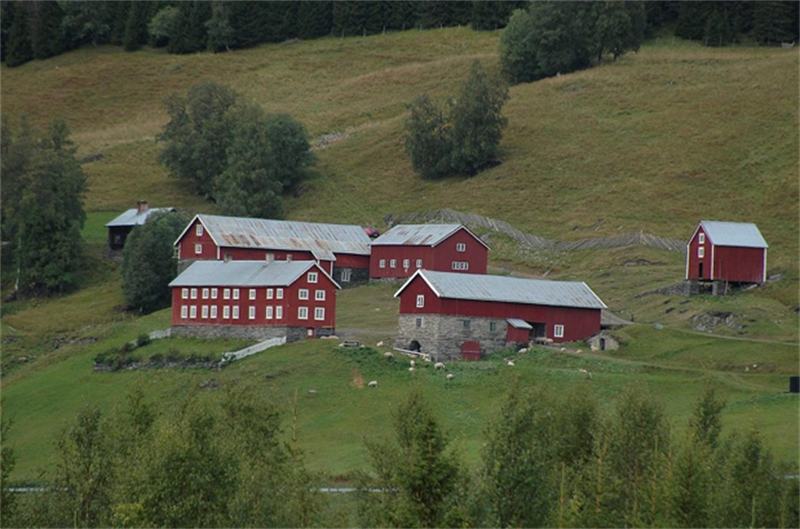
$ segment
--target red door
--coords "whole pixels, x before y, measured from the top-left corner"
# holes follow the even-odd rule
[[[480,359],[480,344],[475,341],[464,341],[461,346],[462,358],[465,360],[472,361],[476,361]]]

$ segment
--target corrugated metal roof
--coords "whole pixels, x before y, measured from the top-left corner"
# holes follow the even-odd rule
[[[463,226],[459,224],[423,224],[419,225],[398,225],[393,227],[388,231],[373,241],[371,245],[400,245],[423,246],[434,246],[454,233]]]
[[[524,320],[513,318],[507,318],[507,322],[515,328],[531,330],[532,326]]]
[[[141,213],[135,208],[126,211],[105,225],[107,227],[117,227],[142,225],[146,222],[149,216],[156,212],[169,211],[175,211],[175,208],[167,207],[162,208],[150,208]]]
[[[707,221],[703,220],[701,225],[714,245],[723,246],[733,246],[759,248],[768,248],[768,245],[756,225],[752,223],[743,223],[712,221]]]
[[[602,309],[607,307],[584,282],[551,281],[488,275],[455,273],[420,270],[398,291],[397,295],[419,274],[441,298],[532,304],[583,308]]]
[[[211,215],[197,215],[216,243],[222,246],[244,248],[270,248],[274,249],[310,251],[319,259],[328,260],[335,260],[334,253],[342,253],[362,255],[370,255],[370,239],[361,226],[288,221],[265,219],[230,217]]]
[[[314,261],[275,261],[268,263],[261,261],[196,261],[168,285],[172,287],[197,286],[236,286],[247,287],[270,286],[289,286],[311,268],[316,266]]]

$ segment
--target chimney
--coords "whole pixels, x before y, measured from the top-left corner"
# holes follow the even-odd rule
[[[148,201],[144,200],[139,200],[137,203],[137,214],[141,214],[149,209]]]

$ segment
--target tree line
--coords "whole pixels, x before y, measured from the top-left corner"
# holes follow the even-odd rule
[[[308,471],[297,446],[297,405],[287,414],[251,386],[230,385],[214,404],[194,393],[177,402],[176,412],[166,412],[140,390],[133,390],[125,403],[106,415],[93,405],[83,408],[56,438],[56,463],[45,476],[49,490],[20,496],[4,488],[1,512],[3,526],[72,527],[226,527],[279,526],[283,527],[342,526],[355,518],[364,527],[795,527],[800,521],[798,479],[786,475],[791,470],[776,462],[756,430],[720,435],[724,404],[710,386],[697,399],[689,425],[679,430],[671,426],[661,405],[641,389],[627,388],[607,410],[585,391],[562,396],[546,388],[522,389],[516,382],[485,429],[479,464],[470,470],[420,387],[413,388],[393,411],[390,435],[365,440],[369,467],[353,476],[357,489],[355,505],[336,508],[318,490],[323,477]],[[1,483],[9,485],[15,461],[7,419],[2,426]]]

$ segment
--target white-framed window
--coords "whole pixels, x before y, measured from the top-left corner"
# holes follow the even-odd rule
[[[185,305],[181,307],[181,318],[183,319],[187,319],[188,315],[188,306],[185,306]]]
[[[210,316],[212,319],[216,319],[218,315],[218,308],[216,305],[212,305],[214,306],[211,306]]]
[[[326,295],[325,290],[316,290],[315,293],[315,300],[320,301],[325,301],[326,297]]]
[[[561,338],[565,337],[564,336],[564,325],[554,325],[554,337]]]
[[[273,299],[274,295],[274,289],[272,288],[268,288],[266,291],[266,299],[270,300]]]
[[[191,306],[190,309],[190,317],[191,319],[195,319],[197,316],[197,307],[195,306]]]
[[[469,268],[469,263],[467,262],[457,261],[453,261],[451,266],[453,270],[468,270]]]
[[[197,290],[196,288],[192,288],[191,291],[191,296],[190,294],[191,299],[197,299]]]
[[[404,269],[408,269],[410,266],[410,259],[404,259],[403,262],[403,267]]]
[[[458,243],[457,242],[456,247],[457,252],[465,252],[466,250],[466,244],[464,243]]]
[[[275,312],[276,319],[282,319],[283,317],[283,306],[277,306],[276,309],[276,314]]]
[[[188,299],[189,295],[189,289],[187,288],[182,288],[182,292],[181,295],[182,299]]]
[[[308,330],[307,328],[307,336],[310,338],[314,337],[314,330],[313,328],[309,328]]]
[[[341,270],[341,280],[343,283],[350,282],[351,278],[352,270],[349,268],[345,268]]]
[[[284,292],[283,288],[277,288],[276,291],[276,298],[279,299],[283,299],[283,296]]]
[[[266,309],[266,319],[269,320],[273,319],[274,311],[274,310],[273,306],[267,306]]]
[[[230,253],[225,253],[224,256],[224,262],[229,262],[233,260],[233,255]]]
[[[274,254],[272,253],[266,253],[265,256],[265,261],[268,263],[270,263],[274,261]]]
[[[314,319],[317,321],[321,321],[325,319],[325,309],[320,307],[316,307],[314,313]]]
[[[317,283],[318,281],[318,273],[316,272],[309,272],[308,277],[308,282],[311,283]]]
[[[223,299],[227,300],[230,299],[230,290],[229,288],[225,288],[223,291]]]
[[[256,307],[254,306],[250,306],[249,308],[249,312],[248,316],[250,320],[254,320],[256,317]]]
[[[396,266],[396,259],[391,259],[390,262],[390,268],[395,268]]]
[[[308,289],[299,289],[298,294],[298,299],[303,300],[308,300],[309,298],[309,293]]]
[[[307,320],[308,318],[308,307],[299,307],[298,310],[298,319],[303,320]]]
[[[196,235],[198,236],[202,236],[204,231],[203,229],[203,225],[202,224],[198,222],[198,223],[196,226]]]
[[[419,308],[423,308],[425,299],[424,300],[424,295],[417,295],[416,302],[416,307]]]
[[[209,297],[209,289],[207,288],[203,288],[202,291],[202,299],[208,299]]]
[[[180,246],[178,246],[173,249],[173,258],[176,259],[180,259]]]
[[[256,289],[249,289],[249,299],[251,300],[255,300],[256,298]]]
[[[218,289],[216,288],[212,288],[211,291],[211,299],[217,299],[218,297]]]
[[[704,256],[704,247],[700,246],[699,248],[698,246],[698,258],[703,258]]]
[[[207,319],[208,317],[209,312],[209,308],[207,305],[203,305],[201,308],[201,316],[203,319]]]
[[[417,259],[416,262],[416,267],[417,269],[421,269],[423,266],[423,260],[421,259]]]
[[[705,235],[702,231],[701,233],[700,231],[698,240],[699,244],[704,244],[705,242]]]
[[[230,307],[228,306],[223,306],[223,319],[229,319],[230,317]]]
[[[240,293],[238,288],[233,288],[235,289],[232,289],[233,298],[234,300],[238,300],[239,299],[239,295]]]
[[[233,319],[238,319],[239,317],[239,306],[233,306],[232,309],[233,309],[232,311]]]
[[[386,260],[384,259],[380,259],[379,262],[379,268],[385,268],[386,266]]]
[[[291,254],[287,254],[286,259],[287,262],[292,262],[292,256]]]
[[[202,245],[198,243],[199,244],[195,244],[195,254],[201,254],[202,252]]]

